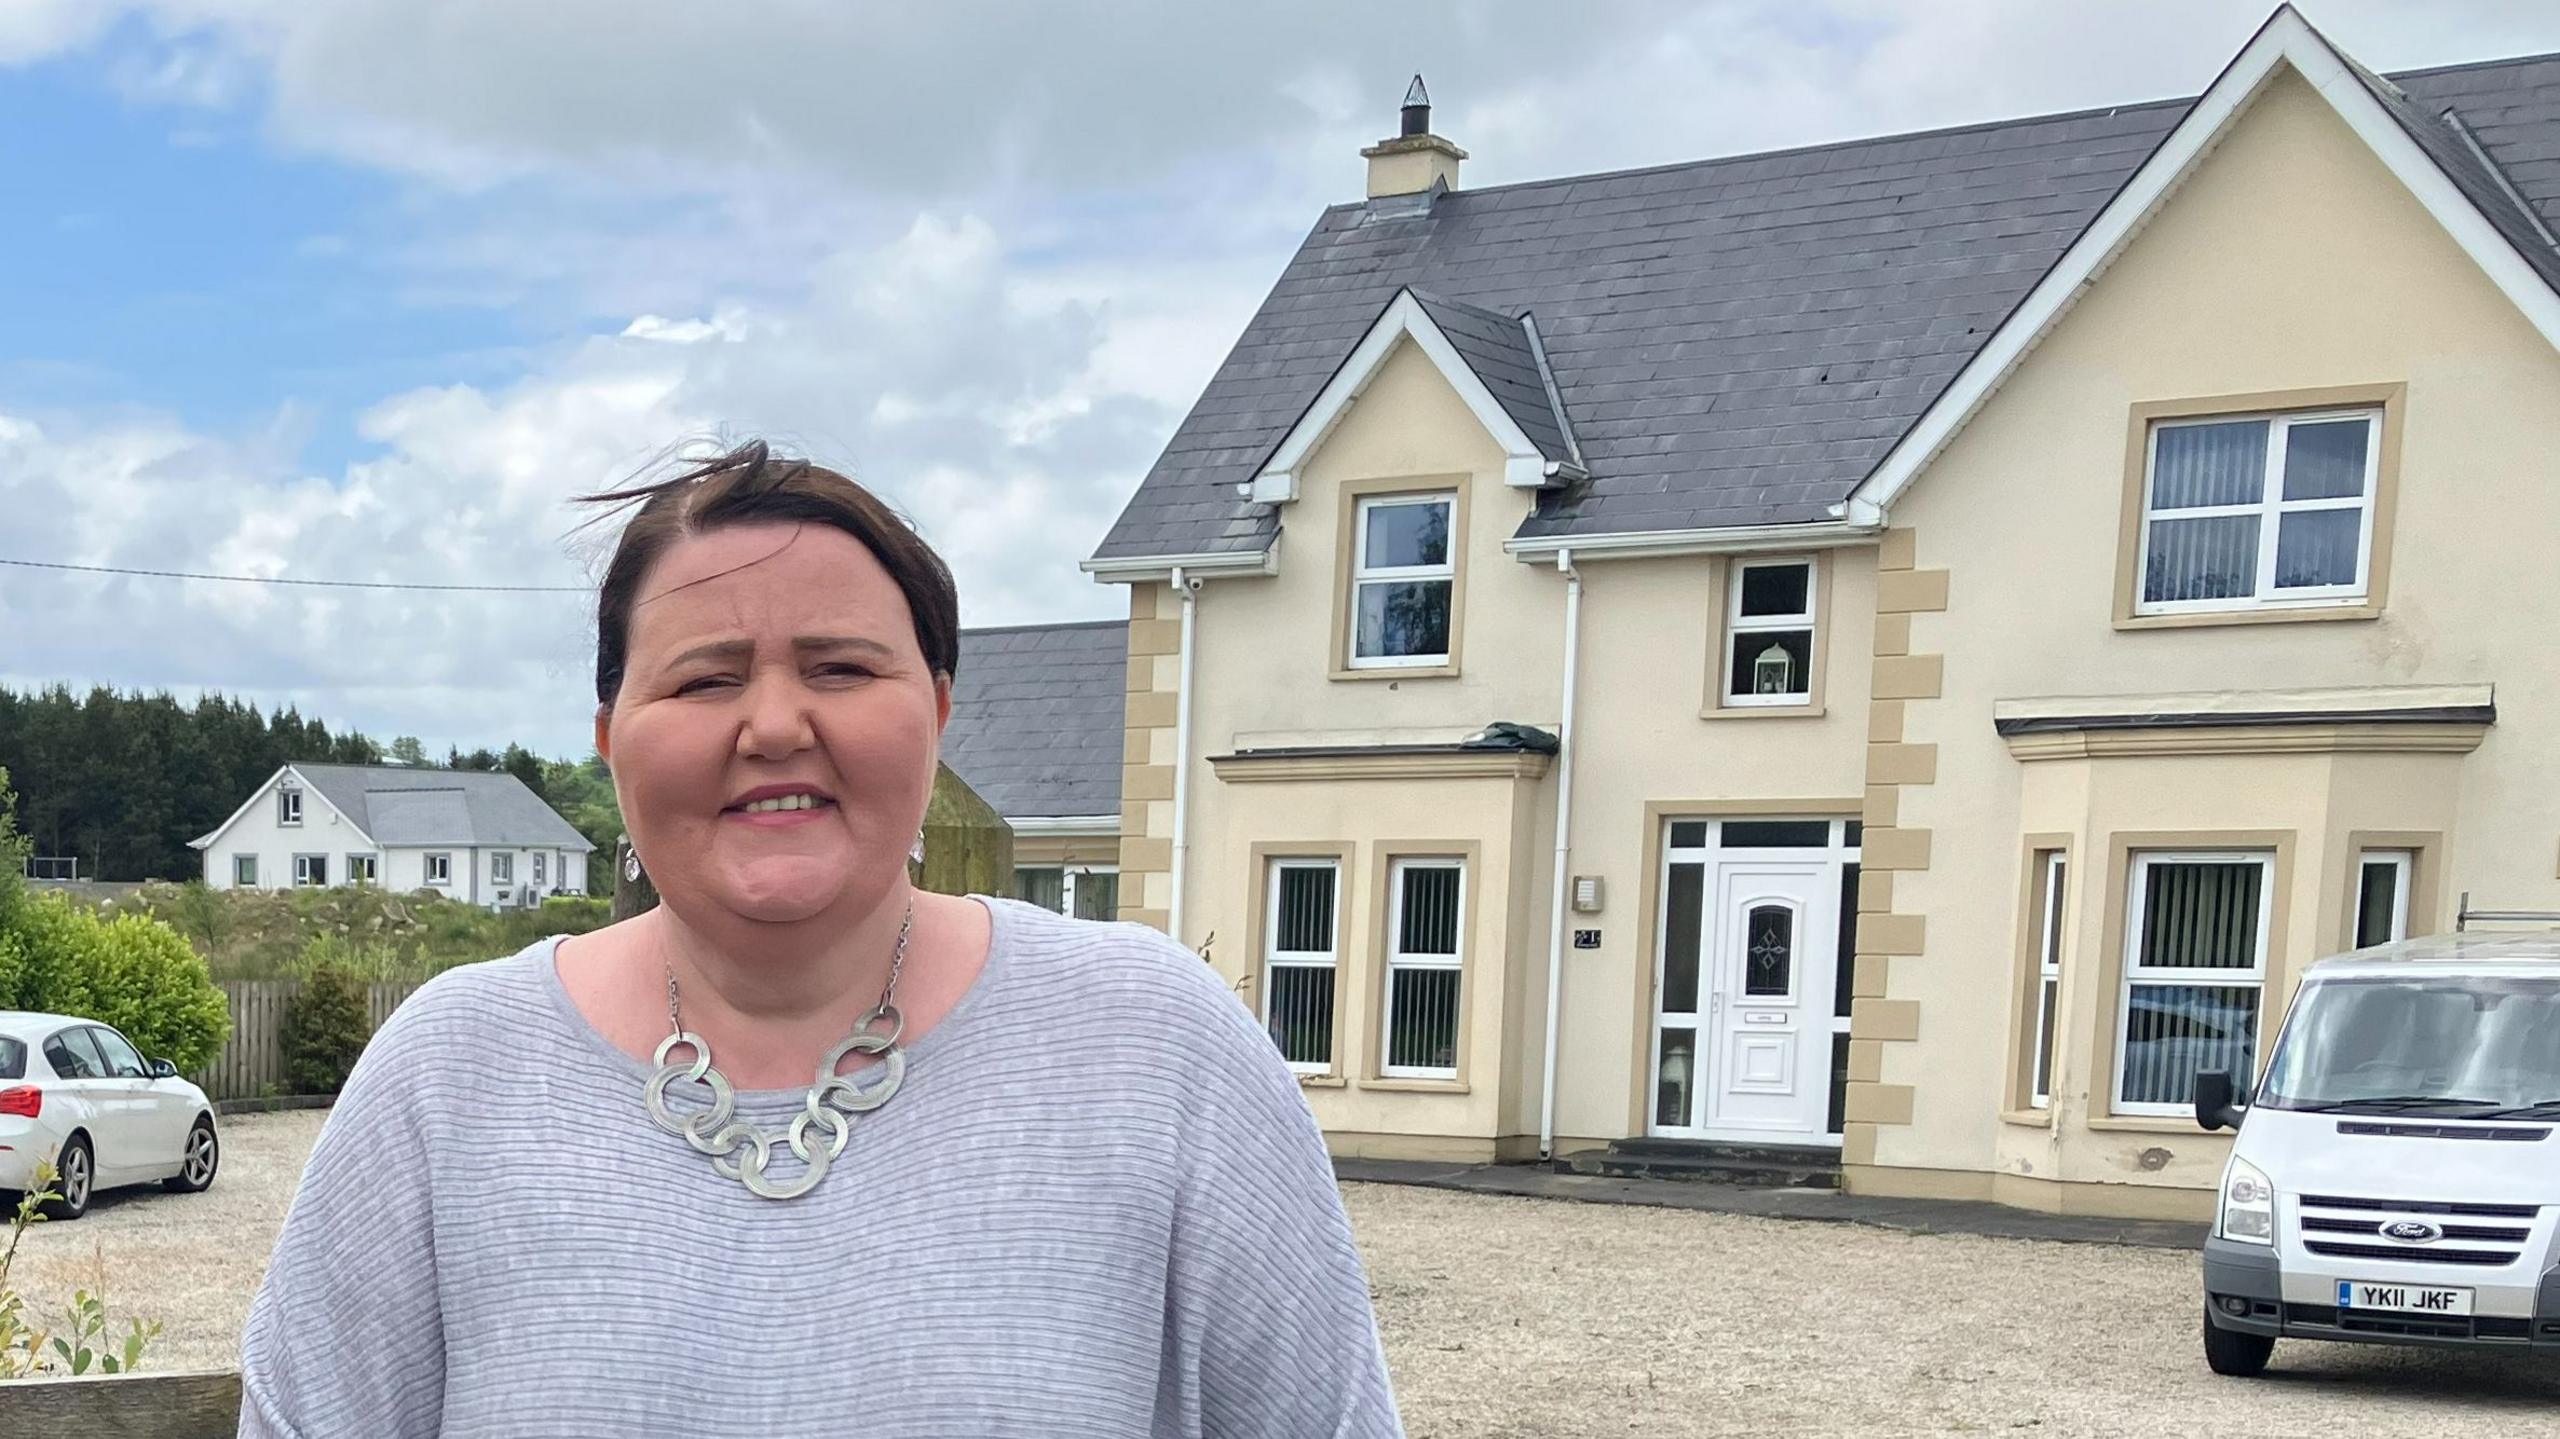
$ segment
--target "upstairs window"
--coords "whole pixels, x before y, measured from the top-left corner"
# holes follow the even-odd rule
[[[1815,614],[1814,562],[1808,558],[1733,563],[1728,587],[1724,703],[1729,706],[1802,706],[1811,703],[1814,654]]]
[[[2354,604],[2368,597],[2381,411],[2365,409],[2156,422],[2150,431],[2136,614],[2158,614]]]
[[[299,826],[302,822],[302,792],[294,788],[283,788],[278,791],[278,825],[283,826]]]
[[[1432,667],[1449,662],[1455,570],[1452,542],[1454,494],[1379,497],[1359,501],[1355,519],[1352,575],[1350,667],[1355,668]]]

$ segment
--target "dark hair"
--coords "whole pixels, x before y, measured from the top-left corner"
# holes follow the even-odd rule
[[[575,503],[617,505],[642,502],[622,533],[600,586],[595,684],[600,704],[611,706],[625,675],[631,619],[641,582],[660,556],[677,540],[747,523],[791,522],[830,526],[852,537],[877,559],[901,589],[911,612],[918,646],[933,674],[956,675],[959,631],[956,589],[945,563],[909,524],[860,483],[803,459],[774,455],[763,440],[751,440],[661,481],[572,498]]]

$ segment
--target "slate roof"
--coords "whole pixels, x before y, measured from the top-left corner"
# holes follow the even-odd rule
[[[591,851],[596,847],[513,774],[402,766],[352,766],[295,762],[293,769],[379,846],[519,846]]]
[[[1532,315],[1592,478],[1543,493],[1521,536],[1584,535],[1818,521],[1859,484],[2175,126],[2193,102],[2178,99],[1623,172],[1445,193],[1428,205],[1347,203],[1325,211],[1097,551],[1097,558],[1261,552],[1277,532],[1276,510],[1239,494],[1392,297],[1406,287],[1505,317]],[[2557,285],[2560,268],[2441,112],[2455,107],[2502,173],[2547,222],[2560,218],[2560,55],[2400,73],[2389,112]]]
[[[1118,620],[1089,623],[963,630],[950,721],[943,735],[942,759],[1006,818],[1119,815],[1123,757],[1123,723],[1127,683],[1127,624]]]
[[[1549,379],[1525,320],[1415,289],[1414,299],[1546,460],[1579,464],[1580,455],[1570,439],[1569,420],[1559,412],[1549,390]]]

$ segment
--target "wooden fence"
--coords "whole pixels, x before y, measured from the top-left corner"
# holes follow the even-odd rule
[[[0,1435],[66,1434],[89,1439],[232,1439],[238,1429],[241,1400],[238,1371],[200,1371],[126,1376],[34,1379],[0,1382]]]
[[[281,1033],[286,1007],[302,985],[299,980],[235,980],[222,982],[234,1029],[223,1051],[209,1067],[189,1077],[215,1101],[254,1098],[286,1091]],[[417,981],[377,981],[366,986],[368,1016],[377,1031],[395,1009],[421,986]]]

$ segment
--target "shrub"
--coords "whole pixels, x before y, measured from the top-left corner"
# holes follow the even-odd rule
[[[297,1094],[335,1094],[340,1090],[369,1039],[371,1029],[363,988],[345,968],[325,955],[318,959],[285,1010],[279,1034],[288,1089]]]
[[[149,1057],[170,1059],[182,1073],[201,1069],[218,1055],[231,1030],[227,1003],[204,962],[173,929],[143,914],[123,914],[107,920],[56,895],[41,895],[20,906],[11,934],[0,938],[0,1007],[76,1015],[110,1024],[125,1034]]]

